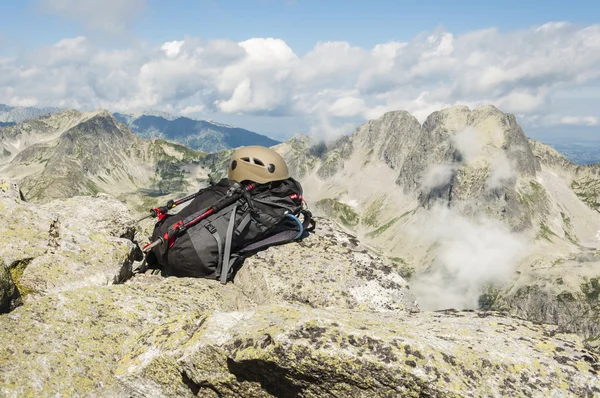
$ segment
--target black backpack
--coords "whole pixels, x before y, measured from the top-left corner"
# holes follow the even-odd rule
[[[245,186],[244,190],[232,181],[225,178],[217,183],[201,190],[195,194],[191,203],[177,214],[167,215],[156,224],[152,237],[153,242],[162,241],[150,250],[146,260],[150,268],[160,268],[164,276],[216,278],[223,284],[232,279],[247,257],[265,248],[290,242],[304,238],[315,226],[309,211],[304,209],[301,185],[292,178],[267,184]],[[202,219],[181,233],[175,233],[176,228],[198,219]],[[222,207],[207,217],[203,217],[217,203],[223,203]]]

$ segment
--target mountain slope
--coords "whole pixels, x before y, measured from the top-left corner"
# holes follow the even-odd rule
[[[12,180],[19,182],[28,200],[39,201],[105,192],[134,201],[137,196],[153,196],[184,191],[208,177],[199,162],[206,154],[162,140],[143,140],[134,135],[127,127],[120,123],[107,111],[81,112],[66,110],[59,113],[32,120],[21,124],[3,129],[0,133],[0,144],[4,152],[0,168],[3,175]]]
[[[250,145],[260,145],[269,147],[278,144],[279,142],[265,136],[244,129],[212,123],[207,121],[190,119],[185,117],[169,118],[159,114],[151,115],[144,114],[139,116],[135,116],[116,113],[113,115],[120,121],[125,124],[137,135],[142,138],[161,138],[182,144],[194,149],[210,152]]]
[[[285,157],[292,175],[301,181],[306,197],[315,212],[327,215],[358,234],[359,238],[389,257],[410,283],[423,308],[498,308],[529,319],[553,323],[591,339],[600,336],[599,272],[600,246],[597,234],[600,229],[600,166],[577,166],[547,146],[527,138],[514,117],[489,106],[471,110],[460,106],[432,113],[423,125],[405,111],[390,112],[359,127],[354,133],[329,144],[315,144],[301,136],[274,147]],[[145,140],[137,137],[106,111],[88,112],[65,111],[0,130],[0,143],[5,153],[0,163],[0,174],[22,183],[26,197],[39,201],[101,191],[115,195],[138,210],[166,200],[160,196],[193,191],[206,182],[209,173],[223,176],[231,149],[208,155],[161,139]]]
[[[377,248],[405,268],[404,275],[411,278],[411,286],[423,308],[472,308],[483,306],[508,310],[530,319],[556,323],[570,331],[576,331],[589,338],[600,335],[600,305],[597,286],[600,279],[600,212],[600,166],[576,166],[551,148],[527,138],[514,117],[490,106],[473,109],[461,106],[433,112],[422,125],[405,111],[390,112],[361,126],[350,136],[326,145],[313,143],[306,137],[297,137],[276,147],[288,162],[292,174],[303,183],[306,197],[316,213],[328,215],[359,235],[361,240]]]

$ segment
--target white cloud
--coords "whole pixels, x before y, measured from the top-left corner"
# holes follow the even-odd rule
[[[508,282],[513,275],[518,262],[526,253],[525,239],[517,234],[510,231],[508,227],[501,222],[485,218],[471,219],[445,207],[434,207],[426,224],[429,229],[423,232],[435,242],[433,253],[434,261],[428,271],[417,275],[411,282],[411,290],[417,298],[422,309],[427,310],[434,310],[450,308],[478,308],[478,299],[486,285],[501,285]]]
[[[59,15],[67,19],[73,20],[81,23],[88,28],[111,34],[120,34],[128,30],[129,23],[142,11],[146,4],[146,0],[38,0],[41,5],[43,10],[50,13]]]
[[[187,115],[195,113],[199,113],[203,111],[204,111],[205,107],[202,105],[197,105],[195,106],[189,106],[182,109],[181,109],[180,113],[184,115]]]
[[[356,116],[362,114],[365,108],[365,102],[363,99],[354,97],[343,97],[338,99],[333,103],[329,109],[330,114],[335,117],[347,117]]]
[[[381,43],[370,49],[353,46],[345,42],[321,42],[305,55],[299,56],[282,40],[274,38],[253,38],[238,43],[224,39],[209,41],[188,37],[181,40],[170,40],[153,48],[141,46],[118,50],[100,50],[86,37],[69,38],[20,58],[1,60],[0,65],[0,102],[15,103],[21,101],[46,105],[86,108],[104,107],[119,110],[154,108],[179,113],[200,107],[218,121],[220,113],[268,116],[287,116],[302,117],[314,123],[313,134],[328,128],[339,133],[364,119],[379,117],[386,111],[402,109],[411,112],[422,122],[433,111],[459,104],[475,106],[491,103],[526,120],[538,123],[598,125],[598,115],[579,115],[575,108],[556,109],[553,104],[559,102],[561,94],[582,87],[600,92],[600,25],[582,27],[566,23],[551,23],[529,29],[503,33],[495,29],[486,29],[458,35],[441,30],[421,34],[408,41]],[[44,0],[45,5],[61,15],[79,20],[91,27],[115,31],[122,30],[144,4],[143,0],[87,2],[85,7],[73,0]],[[600,101],[597,95],[589,101]]]
[[[559,119],[560,124],[571,125],[582,125],[595,126],[599,125],[599,118],[592,116],[564,116]]]
[[[509,183],[513,183],[516,181],[517,175],[514,164],[510,161],[504,152],[500,152],[497,156],[493,158],[490,164],[490,173],[486,182],[486,186],[491,189],[501,188],[503,186]]]
[[[434,165],[430,165],[425,172],[422,183],[422,188],[425,192],[433,189],[442,187],[450,183],[456,169],[456,165],[446,164],[436,164]]]
[[[168,57],[175,57],[179,54],[184,43],[184,41],[170,41],[172,42],[167,42],[162,45],[161,48],[165,53]]]
[[[522,118],[532,125],[537,127],[542,126],[558,126],[562,125],[571,126],[596,126],[600,125],[600,118],[591,115],[585,116],[578,116],[554,114],[548,115],[523,115]]]
[[[460,153],[463,158],[463,161],[468,164],[477,158],[481,153],[483,148],[483,144],[480,139],[476,130],[471,127],[467,127],[462,131],[452,136],[452,141]]]

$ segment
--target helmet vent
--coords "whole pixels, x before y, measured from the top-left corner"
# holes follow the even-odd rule
[[[244,157],[242,158],[241,159],[241,160],[249,163],[250,162],[250,158],[248,157]]]
[[[254,158],[253,158],[255,164],[258,165],[263,166],[264,168],[264,164],[260,159]]]
[[[273,164],[269,164],[268,166],[268,170],[270,173],[274,173],[275,169],[275,165]]]

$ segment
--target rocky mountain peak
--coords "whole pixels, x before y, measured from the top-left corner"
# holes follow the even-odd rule
[[[101,109],[96,111],[81,113],[75,124],[68,129],[64,134],[71,137],[94,137],[96,141],[116,140],[122,144],[126,142],[130,143],[136,140],[135,135],[119,122],[108,110]],[[95,145],[91,141],[90,144]]]

